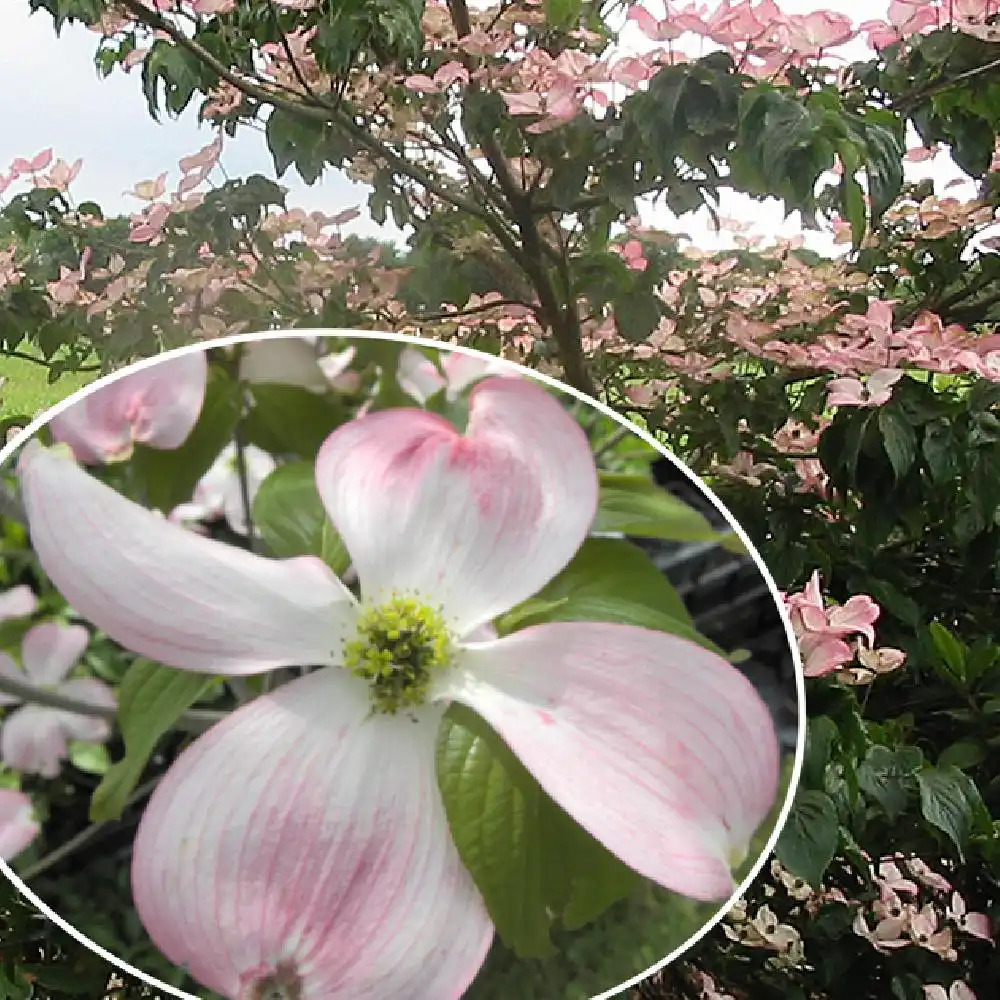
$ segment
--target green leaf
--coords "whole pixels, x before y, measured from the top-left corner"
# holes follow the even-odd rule
[[[966,677],[966,647],[938,622],[932,622],[928,627],[928,633],[938,655],[952,677],[963,683]]]
[[[912,783],[912,776],[923,762],[922,752],[916,747],[901,747],[895,750],[876,744],[870,750],[858,768],[857,774],[860,788],[882,806],[890,822],[894,822],[905,812]]]
[[[104,775],[111,766],[111,760],[106,748],[103,744],[79,742],[74,741],[69,744],[69,759],[72,765],[82,772],[97,775]]]
[[[957,475],[957,459],[959,454],[956,441],[948,421],[944,420],[936,420],[925,425],[921,449],[932,478],[938,484],[952,483]]]
[[[796,793],[787,821],[777,841],[775,853],[780,862],[792,873],[802,878],[811,886],[818,887],[826,870],[833,858],[839,842],[839,827],[836,809],[829,796],[817,790],[807,789]]]
[[[943,750],[938,758],[938,766],[951,766],[963,771],[976,767],[984,761],[988,754],[988,749],[982,742],[964,741],[956,741]]]
[[[442,796],[455,844],[484,899],[502,941],[522,959],[554,954],[549,932],[557,918],[565,927],[579,927],[593,920],[611,904],[625,897],[636,885],[639,877],[584,831],[550,799],[504,743],[478,716],[462,706],[452,705],[445,717],[438,740],[437,770]]]
[[[137,784],[158,739],[172,727],[179,717],[207,691],[216,680],[212,677],[168,668],[148,660],[138,658],[125,674],[119,690],[118,720],[126,750],[124,758],[111,766],[92,796],[89,818],[95,822],[118,819]]]
[[[591,538],[586,540],[569,565],[529,601],[518,606],[498,621],[497,628],[501,635],[542,622],[561,621],[590,621],[619,622],[666,632],[690,639],[716,651],[715,647],[697,633],[690,615],[673,586],[652,562],[648,555],[632,543],[619,539]]]
[[[323,526],[320,551],[320,556],[337,576],[342,576],[347,570],[351,564],[351,557],[341,537],[327,516]]]
[[[254,500],[253,509],[254,522],[272,555],[281,558],[309,555],[319,556],[339,576],[350,565],[350,557],[339,535],[333,526],[322,503],[315,481],[315,471],[312,462],[298,461],[279,466],[262,482]]]
[[[332,395],[321,395],[300,387],[277,384],[265,384],[252,386],[253,404],[243,423],[247,441],[272,454],[293,454],[303,459],[313,459],[324,441],[346,418],[343,408]]]
[[[646,477],[613,473],[601,473],[599,507],[592,531],[600,533],[620,533],[634,537],[645,537],[687,542],[720,540],[723,536],[717,532],[702,514],[684,503]]]
[[[878,423],[882,436],[882,442],[894,471],[897,481],[903,477],[912,465],[916,454],[916,436],[914,430],[898,410],[883,408],[878,411]]]
[[[231,441],[239,417],[241,405],[239,385],[218,368],[212,366],[200,417],[194,429],[185,442],[175,450],[162,450],[136,445],[130,472],[144,488],[148,505],[168,514],[177,505],[190,499],[199,479],[204,475],[226,445]]]
[[[644,341],[656,328],[661,318],[661,313],[656,299],[650,289],[640,288],[622,292],[614,295],[613,306],[617,328],[625,339],[634,343]]]
[[[835,721],[826,715],[807,720],[807,735],[800,781],[801,788],[823,789],[827,764],[830,760],[833,747],[840,733]]]
[[[876,602],[900,620],[912,628],[919,628],[922,615],[920,607],[913,599],[899,590],[895,585],[884,580],[873,579],[868,583],[867,588]]]
[[[975,784],[967,775],[951,764],[937,767],[927,766],[916,773],[920,794],[921,812],[925,820],[947,835],[957,849],[961,859],[973,827],[977,810],[983,804]]]
[[[261,484],[253,501],[253,521],[273,555],[279,558],[287,558],[304,555],[321,555],[323,528],[327,516],[316,486],[314,468],[311,462],[297,461],[280,466],[268,475]]]

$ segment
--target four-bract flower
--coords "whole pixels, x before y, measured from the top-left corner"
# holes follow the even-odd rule
[[[310,1000],[400,996],[412,1000],[456,1000],[480,969],[494,933],[485,905],[452,840],[435,770],[435,741],[448,703],[469,706],[494,728],[554,800],[630,867],[663,886],[703,900],[722,900],[734,889],[731,871],[777,796],[778,750],[770,714],[750,683],[726,660],[682,638],[637,627],[599,622],[546,623],[484,641],[480,627],[539,591],[576,554],[595,516],[598,493],[595,463],[585,434],[551,395],[525,379],[489,378],[472,390],[465,434],[437,415],[413,408],[372,412],[333,431],[316,459],[316,483],[328,514],[351,554],[360,584],[360,601],[315,557],[271,560],[188,532],[115,493],[57,450],[29,443],[18,464],[32,540],[41,564],[74,608],[126,647],[175,668],[241,676],[293,664],[320,667],[235,710],[182,753],[159,784],[143,816],[134,846],[132,884],[137,913],[162,951],[209,988],[239,1000],[275,995]]]
[[[52,778],[59,774],[60,761],[68,755],[68,741],[102,742],[110,736],[110,725],[106,719],[42,705],[24,704],[7,714],[0,725],[0,762],[16,770]],[[90,633],[82,626],[48,621],[33,626],[25,635],[21,647],[22,666],[18,666],[8,654],[0,651],[0,674],[45,689],[51,689],[84,703],[104,708],[115,708],[116,700],[113,691],[103,682],[95,678],[64,679],[84,653],[90,640]],[[16,706],[21,701],[18,697],[0,692],[0,706]]]

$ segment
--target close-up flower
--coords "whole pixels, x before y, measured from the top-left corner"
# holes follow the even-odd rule
[[[152,791],[135,835],[130,885],[137,913],[158,948],[196,981],[229,998],[281,995],[309,998],[462,996],[495,940],[494,921],[439,783],[441,754],[449,752],[453,712],[462,706],[499,738],[557,809],[639,877],[693,900],[721,903],[736,889],[734,875],[779,794],[779,751],[770,710],[741,670],[693,638],[623,620],[541,618],[511,626],[575,560],[596,524],[601,480],[588,435],[558,397],[530,379],[492,376],[477,357],[462,366],[444,359],[455,397],[474,378],[461,428],[421,407],[361,409],[326,435],[315,454],[313,500],[346,554],[354,590],[317,554],[260,554],[186,529],[185,522],[225,516],[236,534],[246,535],[256,496],[302,466],[279,463],[255,446],[226,447],[169,518],[122,493],[117,479],[92,475],[65,449],[30,441],[16,465],[32,545],[42,569],[74,611],[127,651],[176,671],[230,679],[242,702],[182,750]],[[25,641],[24,672],[36,684],[60,681],[73,657],[35,656],[42,630],[71,629],[77,657],[89,638],[86,628],[36,625]],[[30,706],[18,712],[48,714],[47,760],[65,755],[66,714]],[[91,393],[126,395],[130,374]],[[3,723],[13,745],[22,729],[16,713]],[[463,793],[488,796],[489,784]],[[295,509],[275,507],[294,524]]]

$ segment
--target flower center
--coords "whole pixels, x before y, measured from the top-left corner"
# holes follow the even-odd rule
[[[426,701],[433,674],[450,664],[452,657],[452,642],[441,611],[410,597],[395,596],[386,603],[364,609],[359,617],[356,637],[344,645],[344,666],[352,673],[368,682],[373,710],[383,714],[392,714],[421,705]]]

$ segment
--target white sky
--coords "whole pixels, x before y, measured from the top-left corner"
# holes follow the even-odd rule
[[[0,0],[0,93],[5,94],[0,119],[0,171],[16,156],[31,156],[48,147],[68,162],[83,157],[83,169],[72,190],[78,201],[94,199],[109,213],[136,211],[141,204],[125,194],[134,184],[169,169],[168,185],[177,180],[177,161],[210,141],[213,132],[197,123],[193,105],[180,120],[153,121],[148,114],[136,69],[129,76],[117,70],[109,77],[101,80],[92,62],[99,36],[79,26],[67,25],[58,39],[46,12],[31,15],[28,0]],[[364,189],[331,169],[311,188],[304,185],[292,169],[280,182],[290,189],[288,205],[334,213],[364,202]],[[761,204],[739,195],[724,196],[720,214],[753,223],[753,232],[771,237],[802,232],[797,213],[783,221],[781,203],[774,199]],[[244,177],[254,172],[273,177],[273,166],[262,134],[245,128],[226,143],[222,164],[230,177]],[[707,213],[677,221],[666,210],[650,209],[642,213],[648,223],[691,235],[697,245],[710,249],[732,244],[726,233],[716,237],[709,229]],[[931,163],[908,165],[907,174],[916,177],[933,176],[939,193],[948,180],[961,174],[948,157],[941,154]],[[344,229],[385,238],[399,238],[401,232],[393,226],[378,227],[367,214]],[[821,6],[857,17],[859,0],[829,0]],[[822,235],[807,234],[807,244],[822,252],[833,252],[833,243]],[[783,0],[782,9],[802,13],[818,6],[801,0]],[[625,38],[637,48],[650,44],[632,25]],[[886,0],[874,0],[863,12],[868,18],[883,14]],[[650,10],[662,13],[662,0],[649,0]],[[865,52],[863,44],[851,54]]]

